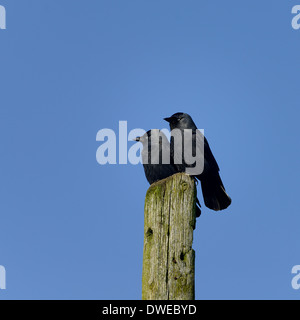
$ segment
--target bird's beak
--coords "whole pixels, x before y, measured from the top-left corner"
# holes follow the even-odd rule
[[[164,120],[170,123],[173,119],[172,117],[166,117],[168,118],[164,118]]]
[[[137,137],[132,140],[134,141],[140,141],[140,137]]]

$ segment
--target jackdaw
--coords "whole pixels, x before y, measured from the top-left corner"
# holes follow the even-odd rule
[[[231,203],[231,199],[226,192],[219,174],[219,167],[213,155],[207,140],[204,136],[204,164],[202,173],[194,176],[201,181],[201,186],[205,205],[209,208],[216,211],[222,210],[228,207]],[[192,136],[193,152],[195,151],[196,137],[196,126],[190,115],[181,112],[177,112],[168,118],[163,118],[169,123],[171,131],[174,129],[179,129],[184,137],[184,129],[192,129]],[[183,162],[176,164],[178,172],[184,172],[190,165],[184,161],[184,152],[183,154],[184,146],[180,146],[180,150],[176,144],[175,139],[171,139],[171,153],[175,159],[178,152],[181,153],[179,156]],[[183,144],[184,139],[179,142]]]
[[[134,140],[143,143],[143,149],[141,154],[142,158],[143,165],[146,178],[150,185],[157,181],[164,179],[172,175],[183,171],[178,171],[177,167],[174,163],[174,161],[171,155],[170,144],[167,138],[163,132],[158,129],[153,129],[146,132],[143,136],[134,138]],[[201,213],[200,204],[198,199],[196,199],[196,217],[199,217]]]

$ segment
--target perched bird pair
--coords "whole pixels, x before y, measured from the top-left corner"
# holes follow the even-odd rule
[[[185,129],[189,129],[192,131],[191,140],[191,144],[193,147],[193,153],[197,149],[203,150],[203,171],[199,174],[193,175],[194,178],[198,179],[201,183],[202,192],[205,205],[212,210],[217,211],[227,208],[231,203],[231,199],[226,192],[219,174],[219,167],[212,153],[208,143],[204,136],[203,148],[201,149],[199,140],[197,138],[197,128],[191,117],[185,113],[175,113],[171,117],[163,119],[169,122],[171,132],[175,129],[179,129],[182,135],[183,139],[178,142],[171,137],[171,145],[163,133],[157,129],[150,130],[142,136],[135,139],[143,144],[142,159],[146,178],[150,184],[179,172],[184,172],[193,165],[186,163],[184,155],[184,140]],[[201,213],[199,200],[197,198],[196,217],[200,216]],[[174,159],[180,159],[180,161],[174,161]]]

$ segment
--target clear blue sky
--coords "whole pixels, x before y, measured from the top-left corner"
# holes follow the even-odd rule
[[[0,0],[7,10],[7,30],[0,30],[0,252],[0,265],[5,266],[7,274],[7,290],[0,290],[0,299],[141,299],[144,199],[148,185],[141,165],[114,165],[100,166],[96,161],[96,132],[103,128],[117,129],[119,120],[128,120],[128,128],[166,128],[163,118],[179,111],[190,113],[199,128],[204,130],[219,165],[225,186],[233,201],[229,209],[218,215],[203,206],[202,215],[197,221],[194,240],[196,255],[196,299],[300,299],[300,292],[291,287],[292,267],[300,263],[299,229],[300,225],[299,166],[299,73],[300,32],[291,28],[291,8],[300,1],[258,1],[96,0],[80,1]],[[199,198],[203,204],[200,187]]]

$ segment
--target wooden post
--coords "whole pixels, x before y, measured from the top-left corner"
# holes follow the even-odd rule
[[[195,300],[194,280],[195,258],[195,253],[192,248],[193,236],[196,221],[195,212],[196,187],[193,179],[184,173],[178,173],[166,179],[157,182],[151,185],[146,194],[144,216],[144,239],[143,262],[142,287],[142,300]]]

